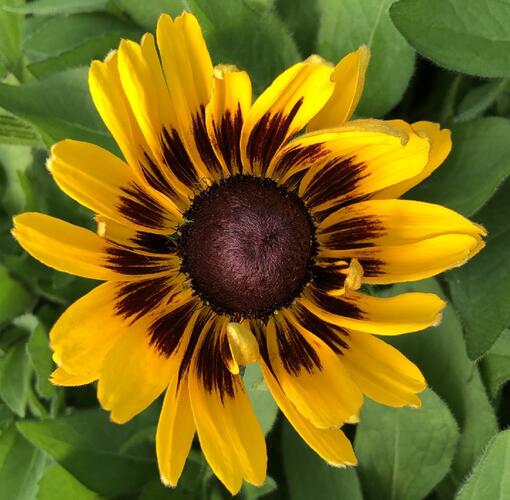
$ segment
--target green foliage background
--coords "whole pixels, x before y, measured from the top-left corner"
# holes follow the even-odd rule
[[[92,105],[87,86],[87,66],[92,58],[101,58],[123,38],[138,38],[146,30],[152,31],[161,11],[176,15],[184,8],[198,15],[215,62],[234,63],[250,71],[257,94],[283,69],[314,52],[334,62],[364,42],[373,51],[366,87],[358,112],[359,117],[400,117],[410,121],[435,120],[452,129],[454,149],[446,164],[408,197],[444,204],[485,225],[489,231],[487,248],[469,263],[434,280],[388,287],[373,293],[392,295],[407,290],[434,291],[450,301],[442,324],[428,331],[389,339],[423,369],[431,388],[424,393],[422,410],[393,410],[367,401],[358,427],[347,427],[361,464],[356,469],[338,470],[326,465],[305,446],[278,413],[254,366],[245,371],[246,384],[268,436],[270,478],[262,489],[244,486],[239,496],[247,500],[265,498],[365,500],[501,500],[510,498],[510,431],[502,430],[510,423],[510,329],[510,147],[510,0],[163,0],[0,0],[0,500],[167,499],[220,499],[228,496],[206,466],[198,447],[192,451],[178,489],[169,491],[160,486],[154,455],[154,433],[159,408],[157,403],[126,426],[114,425],[97,405],[93,387],[62,389],[51,386],[47,378],[53,367],[47,337],[49,328],[64,308],[96,284],[48,269],[24,255],[9,235],[12,215],[34,209],[92,228],[92,215],[57,190],[44,166],[49,146],[64,138],[87,140],[117,150]]]

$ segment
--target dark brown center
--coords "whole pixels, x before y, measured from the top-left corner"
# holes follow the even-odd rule
[[[191,279],[193,289],[219,313],[239,317],[264,318],[278,309],[289,305],[300,293],[310,278],[312,264],[316,250],[314,226],[308,210],[296,194],[289,192],[270,180],[244,175],[237,175],[215,184],[195,198],[185,216],[186,223],[181,227],[178,245],[182,261],[182,269]]]

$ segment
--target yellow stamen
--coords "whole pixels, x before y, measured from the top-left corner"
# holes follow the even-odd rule
[[[229,323],[227,327],[227,336],[232,356],[235,363],[228,367],[232,373],[239,373],[239,365],[247,365],[256,362],[259,356],[259,351],[257,342],[250,330],[240,323]]]

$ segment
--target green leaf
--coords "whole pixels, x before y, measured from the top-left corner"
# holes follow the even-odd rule
[[[47,399],[52,398],[56,393],[56,388],[49,381],[50,374],[54,369],[54,364],[52,360],[52,353],[49,346],[49,341],[47,332],[44,326],[38,321],[33,329],[29,340],[27,346],[29,356],[36,375],[36,389],[39,395]]]
[[[503,299],[510,296],[510,261],[507,256],[510,245],[510,228],[508,224],[510,217],[510,182],[506,182],[498,192],[476,216],[476,221],[484,225],[488,230],[487,245],[475,258],[460,268],[454,269],[446,275],[454,305],[458,310],[463,323],[468,354],[471,359],[477,359],[490,349],[499,336],[510,323],[510,301]]]
[[[22,63],[21,59],[22,55],[22,37],[24,22],[24,16],[17,13],[9,12],[5,8],[19,6],[23,4],[23,0],[0,0],[0,66],[4,66],[4,71],[0,71],[0,76],[6,70],[14,73],[19,77],[21,73],[21,69]]]
[[[480,368],[490,396],[493,400],[495,398],[504,383],[510,380],[510,329],[505,329],[498,339],[480,362]]]
[[[294,500],[308,500],[312,498],[319,498],[323,500],[333,500],[341,498],[348,500],[363,500],[361,489],[356,469],[352,468],[341,469],[332,467],[319,457],[314,451],[310,449],[289,424],[285,422],[282,431],[282,444],[283,462],[289,495]]]
[[[26,342],[19,342],[10,348],[5,356],[0,359],[0,397],[11,410],[20,417],[24,417],[28,398],[31,369],[30,360],[27,351]]]
[[[391,8],[392,20],[400,31],[419,53],[445,68],[469,74],[486,77],[510,77],[510,3],[506,0],[479,0],[475,2],[466,2],[466,0],[401,0]]]
[[[359,471],[366,496],[370,499],[390,498],[394,500],[420,500],[428,495],[449,470],[457,444],[458,436],[457,425],[446,405],[430,389],[421,395],[423,405],[421,409],[401,408],[390,408],[367,401],[362,410],[355,440],[355,447],[359,463]]]
[[[83,12],[103,11],[108,6],[108,0],[35,0],[35,1],[25,3],[20,1],[21,5],[14,7],[9,7],[9,11],[26,14],[41,15],[48,15],[69,14]]]
[[[256,500],[265,496],[277,490],[277,484],[273,478],[269,476],[266,476],[266,480],[262,486],[256,486],[249,484],[251,483],[244,482],[242,487],[241,494],[244,500]]]
[[[467,216],[471,216],[485,204],[494,194],[499,186],[510,174],[510,143],[507,139],[510,135],[510,121],[503,118],[490,117],[478,119],[472,122],[452,126],[453,149],[446,162],[425,182],[420,185],[410,193],[409,198],[421,200],[445,205]]]
[[[485,83],[474,88],[469,91],[460,103],[455,117],[454,122],[459,123],[471,120],[480,116],[493,105],[497,100],[506,90],[508,86],[508,80],[502,78],[501,80],[491,81]]]
[[[153,425],[153,415],[147,411],[127,424],[120,426],[109,422],[106,413],[100,410],[81,410],[72,415],[51,420],[32,421],[28,420],[17,423],[19,431],[33,444],[50,455],[64,468],[88,488],[108,497],[113,497],[126,494],[145,484],[152,474],[156,474],[152,446],[147,449],[138,447],[125,449],[125,444],[135,434],[145,428]]]
[[[271,8],[261,9],[255,9],[247,3],[239,0],[188,0],[187,3],[200,22],[207,42],[215,63],[234,64],[248,71],[252,80],[255,95],[259,94],[270,83],[285,69],[300,60],[300,56],[294,40],[285,26]]]
[[[18,433],[13,425],[0,435],[0,498],[8,500],[34,500],[37,490],[37,484],[44,468],[45,462],[44,454],[35,448]]]
[[[92,103],[88,90],[86,68],[77,68],[53,75],[39,81],[35,81],[19,86],[0,84],[0,106],[24,120],[32,124],[39,132],[44,142],[48,147],[60,140],[67,138],[82,140],[94,143],[115,151],[113,141],[105,129]]]
[[[41,146],[40,138],[31,126],[25,123],[14,116],[0,113],[0,144],[15,145],[25,145],[35,147]]]
[[[448,305],[445,310],[440,324],[425,331],[387,339],[417,365],[422,371],[431,388],[445,401],[460,426],[461,435],[450,472],[440,485],[442,498],[450,499],[474,464],[492,436],[497,432],[497,422],[494,410],[489,401],[476,364],[467,355],[462,326],[452,306]],[[415,283],[397,285],[390,289],[391,295],[408,292],[432,292],[445,298],[436,280],[430,279]]]
[[[510,464],[510,429],[500,433],[492,439],[485,453],[464,486],[456,497],[456,500],[478,500],[482,499],[499,500],[504,500],[510,497],[510,476],[509,472]]]
[[[278,414],[278,408],[267,388],[264,383],[261,371],[257,364],[251,364],[246,367],[243,379],[253,407],[258,419],[265,434],[271,430]]]
[[[23,312],[28,306],[30,302],[30,297],[26,290],[16,281],[10,276],[7,270],[2,266],[0,266],[0,324],[2,324],[9,321]]]
[[[173,17],[179,15],[184,8],[185,2],[182,0],[145,0],[141,2],[138,0],[113,0],[113,4],[119,9],[124,12],[136,23],[143,28],[154,33],[158,18],[163,13],[168,13]]]
[[[33,162],[33,154],[29,146],[9,145],[0,145],[0,168],[5,172],[6,182],[6,189],[2,197],[1,202],[6,212],[14,215],[26,210],[30,206],[34,196],[33,189],[27,177],[27,173]]]
[[[133,39],[138,40],[143,33],[135,25],[105,13],[85,13],[51,18],[42,26],[28,37],[25,42],[25,49],[32,57],[32,63],[27,67],[33,74],[40,78],[50,73],[89,64],[92,59],[102,59],[112,49],[117,47],[121,38]]]
[[[302,55],[306,57],[314,53],[317,41],[319,25],[318,0],[276,0],[276,9],[281,18],[286,24],[294,37]]]
[[[61,499],[84,500],[99,500],[99,496],[95,493],[87,488],[58,464],[54,464],[47,468],[39,482],[39,489],[37,495],[37,500],[52,500]]]
[[[371,58],[366,79],[366,86],[357,113],[362,116],[375,117],[383,116],[399,102],[408,85],[414,69],[415,56],[414,51],[392,24],[389,15],[389,9],[394,0],[319,0],[320,22],[318,41],[318,53],[335,63],[346,54],[365,43],[371,50]]]

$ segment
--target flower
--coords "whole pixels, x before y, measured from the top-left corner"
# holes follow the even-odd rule
[[[57,367],[51,380],[66,387],[98,381],[98,400],[114,422],[125,423],[166,391],[155,440],[162,481],[176,486],[196,432],[211,469],[234,495],[245,480],[260,486],[265,480],[267,455],[264,436],[253,412],[241,378],[242,365],[259,362],[266,384],[284,414],[306,442],[328,462],[339,467],[357,463],[350,443],[340,429],[345,422],[357,422],[364,395],[387,406],[420,406],[418,395],[427,385],[418,368],[374,334],[397,335],[422,329],[439,322],[444,302],[433,294],[408,293],[389,298],[374,297],[360,290],[363,284],[387,284],[427,278],[466,261],[483,247],[484,229],[445,207],[397,198],[437,169],[451,150],[450,134],[435,123],[367,120],[349,121],[361,95],[369,54],[365,46],[348,55],[334,68],[315,55],[283,72],[253,103],[248,73],[226,64],[213,67],[196,18],[186,12],[174,20],[164,14],[157,25],[157,47],[153,36],[147,33],[139,44],[126,40],[102,62],[92,62],[89,87],[96,106],[126,160],[92,144],[67,139],[53,146],[47,167],[62,190],[96,213],[98,234],[37,212],[15,216],[13,234],[29,254],[59,271],[106,281],[68,308],[53,327],[50,338]]]

